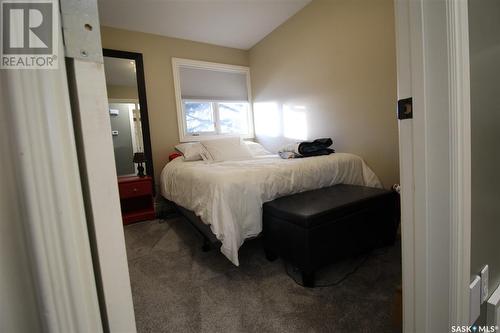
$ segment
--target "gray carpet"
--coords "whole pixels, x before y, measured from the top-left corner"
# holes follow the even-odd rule
[[[395,290],[401,279],[400,248],[399,243],[392,247],[376,250],[362,264],[357,271],[337,286],[311,289],[304,288],[296,284],[287,274],[283,261],[268,262],[264,257],[259,239],[247,242],[240,250],[240,267],[235,267],[217,250],[202,253],[200,240],[182,218],[174,218],[165,221],[157,220],[130,225],[125,228],[125,234],[135,312],[138,332],[378,332],[392,332],[392,307]],[[333,266],[318,273],[318,283],[333,282],[353,269],[363,259],[356,259]]]

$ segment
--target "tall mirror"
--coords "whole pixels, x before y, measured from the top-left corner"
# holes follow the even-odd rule
[[[111,125],[117,175],[122,176],[140,175],[144,174],[153,177],[153,169],[149,131],[144,74],[143,70],[142,55],[138,53],[103,49],[104,65],[109,105],[109,113]]]

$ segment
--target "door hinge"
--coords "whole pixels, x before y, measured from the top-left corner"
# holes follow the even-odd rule
[[[60,7],[65,53],[65,57],[91,61],[92,62],[103,63],[102,47],[101,44],[99,19],[97,5],[97,1],[65,0],[60,0]]]
[[[412,97],[408,98],[404,99],[398,100],[398,118],[399,120],[408,119],[412,119],[413,117]]]

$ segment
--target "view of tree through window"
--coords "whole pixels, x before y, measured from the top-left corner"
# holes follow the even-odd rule
[[[247,133],[248,131],[247,124],[248,118],[247,114],[248,110],[248,103],[218,103],[219,116],[220,122],[220,127],[221,133]]]
[[[187,132],[192,133],[215,132],[215,124],[212,103],[206,102],[192,102],[184,101],[184,107],[185,111]]]
[[[236,133],[243,134],[248,133],[248,120],[249,104],[246,102],[221,102],[185,100],[183,102],[186,125],[187,132],[192,134],[199,133],[208,133],[223,134]]]

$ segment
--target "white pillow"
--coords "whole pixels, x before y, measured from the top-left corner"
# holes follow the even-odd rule
[[[247,146],[254,157],[255,156],[260,156],[267,155],[271,155],[272,153],[267,150],[260,144],[256,142],[250,141],[244,141]]]
[[[193,142],[195,143],[183,143],[175,146],[175,149],[182,153],[185,161],[191,161],[202,160],[201,151],[202,153],[203,149],[202,145],[198,142]]]
[[[225,138],[210,140],[205,140],[200,143],[204,149],[201,155],[204,160],[209,162],[230,161],[252,159],[253,156],[246,144],[242,143],[241,139],[238,137],[228,137],[230,138]]]

